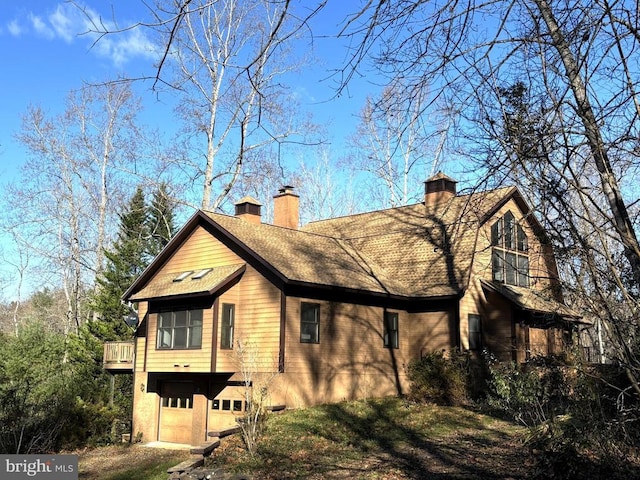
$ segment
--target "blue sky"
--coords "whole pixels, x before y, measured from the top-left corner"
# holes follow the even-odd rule
[[[0,62],[3,66],[0,87],[0,186],[17,179],[21,167],[27,159],[26,151],[14,137],[20,128],[22,118],[30,105],[41,107],[49,118],[64,112],[66,97],[72,90],[80,88],[84,82],[98,83],[119,77],[141,77],[155,74],[153,65],[158,46],[152,43],[144,30],[138,29],[102,38],[95,44],[95,37],[87,33],[91,28],[89,17],[113,29],[117,20],[120,27],[134,24],[148,17],[150,12],[141,0],[87,0],[84,4],[84,13],[72,4],[64,1],[23,0],[19,2],[5,2],[0,12]],[[345,139],[355,130],[357,122],[355,116],[363,106],[366,95],[378,89],[360,78],[337,100],[333,100],[335,81],[327,79],[327,69],[339,67],[346,53],[337,41],[325,37],[337,31],[341,22],[352,7],[350,2],[333,1],[314,22],[316,61],[295,79],[295,91],[304,108],[312,113],[315,121],[325,125],[330,135],[330,154],[334,157],[341,155]],[[149,82],[136,84],[136,93],[141,96],[144,110],[139,119],[142,123],[169,133],[174,122],[166,96],[158,102]],[[13,288],[8,285],[0,285],[0,295],[11,299]],[[0,250],[9,255],[11,250],[0,235]],[[0,279],[14,276],[0,264]]]
[[[86,82],[100,82],[121,76],[138,77],[153,74],[154,53],[157,49],[144,30],[136,29],[116,35],[104,37],[94,44],[95,37],[86,33],[92,28],[87,15],[113,28],[115,20],[121,26],[129,25],[149,17],[147,8],[140,0],[88,1],[84,3],[86,15],[72,4],[62,1],[23,0],[4,4],[0,14],[0,62],[4,67],[0,82],[2,97],[0,112],[0,178],[3,183],[14,177],[25,158],[23,149],[13,138],[29,105],[38,105],[51,115],[63,112],[66,95]],[[334,93],[332,80],[323,80],[327,75],[324,68],[336,67],[344,57],[344,52],[335,41],[323,39],[323,34],[334,33],[350,7],[346,7],[340,2],[330,3],[330,9],[326,9],[316,21],[315,52],[319,57],[313,68],[307,68],[295,88],[302,95],[303,106],[313,112],[315,119],[330,128],[334,145],[340,149],[342,141],[355,127],[356,121],[354,116],[360,109],[368,91],[377,89],[361,82],[350,89],[351,94],[343,95],[338,101],[328,101]],[[137,86],[146,114],[141,117],[143,122],[162,129],[162,119],[170,117],[171,111],[157,100],[148,83]]]

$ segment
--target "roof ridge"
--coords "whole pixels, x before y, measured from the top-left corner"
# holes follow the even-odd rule
[[[330,222],[342,219],[350,218],[381,213],[386,211],[401,210],[419,207],[421,208],[425,206],[424,201],[416,203],[394,207],[390,207],[361,212],[322,219],[310,221],[303,228],[309,225],[316,225],[325,222]],[[504,186],[495,188],[456,195],[451,200],[458,202],[470,197],[475,196],[486,195],[497,192],[501,190],[510,190],[516,188],[515,186]],[[442,205],[447,205],[451,202],[447,202]]]

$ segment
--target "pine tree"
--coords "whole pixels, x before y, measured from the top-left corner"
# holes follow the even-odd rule
[[[122,319],[129,313],[128,308],[121,303],[121,296],[148,264],[148,257],[147,253],[149,240],[148,215],[142,188],[138,187],[126,210],[120,217],[120,230],[112,249],[104,252],[107,262],[104,270],[97,278],[97,290],[92,303],[93,308],[99,317],[98,321],[91,322],[91,333],[99,339],[108,341],[130,337],[130,331]]]

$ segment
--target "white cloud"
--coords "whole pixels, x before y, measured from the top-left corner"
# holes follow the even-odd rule
[[[56,33],[57,36],[68,43],[71,43],[76,35],[81,32],[78,30],[85,24],[80,17],[81,12],[76,8],[68,4],[58,5],[55,11],[48,16],[48,20]]]
[[[158,48],[138,29],[134,29],[129,31],[102,37],[94,46],[97,52],[102,56],[110,58],[115,64],[120,66],[135,57],[153,58],[157,56]]]
[[[43,38],[50,40],[60,39],[69,44],[76,42],[84,42],[97,55],[108,59],[116,65],[120,66],[137,57],[153,58],[157,57],[159,49],[153,44],[144,31],[138,28],[118,33],[110,33],[99,38],[99,34],[94,31],[98,28],[115,31],[116,27],[110,22],[106,21],[93,9],[86,7],[82,10],[71,4],[65,3],[59,3],[53,11],[45,15],[29,14],[30,31]],[[20,27],[19,22],[15,20],[8,25],[9,32],[15,36],[27,33],[26,29]]]
[[[17,20],[13,20],[7,25],[7,29],[9,33],[13,36],[19,36],[23,33],[23,29]]]
[[[33,28],[37,34],[44,37],[44,38],[51,39],[55,38],[55,33],[46,23],[41,17],[36,15],[30,14],[29,19]]]

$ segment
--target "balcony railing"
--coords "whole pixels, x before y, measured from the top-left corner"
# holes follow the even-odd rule
[[[104,345],[103,366],[106,370],[133,371],[134,350],[134,345],[133,341],[119,341],[115,342],[106,342]]]

